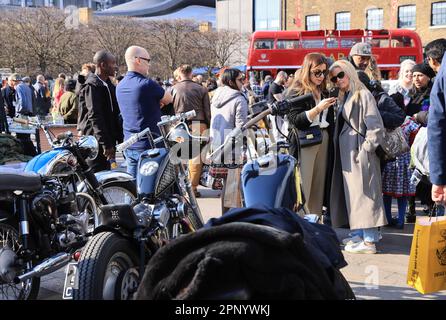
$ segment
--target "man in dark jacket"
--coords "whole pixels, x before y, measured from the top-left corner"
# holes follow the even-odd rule
[[[3,94],[0,94],[0,133],[4,132],[8,134],[9,134],[9,127],[7,122],[6,113],[5,106],[4,108],[5,102],[3,96]],[[1,80],[1,76],[0,78]]]
[[[196,83],[192,81],[192,67],[188,65],[181,65],[178,70],[179,72],[180,82],[174,85],[172,90],[173,98],[173,105],[176,113],[189,112],[187,111],[196,110],[196,116],[192,119],[190,126],[193,135],[199,136],[209,128],[211,118],[210,105],[208,90],[200,84]],[[197,189],[200,179],[203,164],[200,155],[189,161],[189,168],[192,187],[197,198],[201,196]]]
[[[101,50],[96,53],[93,60],[96,66],[96,73],[89,74],[79,93],[79,105],[80,113],[78,127],[83,135],[94,135],[99,143],[99,153],[96,159],[88,162],[90,166],[96,172],[103,170],[110,170],[110,161],[115,160],[115,147],[117,143],[122,142],[122,125],[119,118],[120,112],[116,98],[115,92],[115,88],[110,79],[116,73],[116,59],[111,53],[105,50]]]
[[[5,110],[7,115],[12,118],[15,116],[15,108],[16,96],[16,92],[15,88],[18,83],[17,78],[18,74],[13,74],[8,78],[7,85],[7,86],[1,90],[2,95],[3,97]]]
[[[432,200],[446,205],[446,157],[445,153],[446,147],[446,60],[446,39],[437,39],[426,45],[425,51],[429,64],[437,74],[431,93],[430,102],[428,128],[428,146],[430,179],[432,183]]]
[[[34,88],[36,92],[36,102],[35,111],[36,115],[43,117],[47,115],[48,114],[51,107],[51,99],[50,95],[49,90],[45,82],[45,77],[42,75],[38,75],[36,79],[36,83],[34,84]]]

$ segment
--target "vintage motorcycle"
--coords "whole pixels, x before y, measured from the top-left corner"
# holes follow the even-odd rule
[[[149,128],[135,135],[118,146],[117,150],[125,150],[144,136],[149,139],[152,148],[141,154],[138,164],[137,179],[138,200],[133,204],[106,205],[101,207],[100,226],[94,230],[95,235],[91,238],[83,249],[77,266],[73,266],[72,274],[78,275],[73,288],[73,298],[79,300],[101,299],[112,300],[124,300],[132,298],[142,278],[146,264],[155,251],[169,241],[183,234],[195,231],[203,226],[203,220],[186,171],[182,162],[195,157],[206,143],[208,139],[192,136],[185,121],[195,116],[195,110],[174,116],[163,116],[158,124],[162,136],[154,140]],[[156,146],[164,141],[164,148]]]
[[[46,128],[43,128],[53,148],[35,157],[27,163],[24,172],[5,168],[0,169],[0,299],[33,299],[37,297],[40,284],[40,277],[50,273],[67,264],[72,258],[73,253],[84,245],[98,223],[97,206],[112,203],[129,203],[137,197],[133,181],[124,179],[122,172],[118,174],[121,178],[114,177],[115,173],[105,172],[95,175],[87,165],[86,159],[94,159],[98,153],[98,142],[93,136],[84,136],[75,142],[71,133],[59,135],[56,140],[50,138]]]

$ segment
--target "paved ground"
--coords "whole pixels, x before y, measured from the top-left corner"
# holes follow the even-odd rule
[[[408,224],[403,231],[390,228],[382,228],[383,239],[380,243],[378,249],[378,254],[372,255],[357,255],[344,252],[345,258],[349,265],[341,270],[344,275],[352,287],[358,299],[385,299],[394,300],[423,299],[427,300],[442,299],[446,299],[446,291],[440,293],[423,296],[413,289],[406,285],[406,278],[410,247],[412,238],[413,224]],[[43,277],[39,299],[51,300],[56,299],[61,299],[62,295],[64,279],[64,270],[60,270],[50,275]],[[210,218],[220,216],[220,211],[219,192],[206,189],[201,189],[203,197],[199,199],[199,204],[206,221]],[[349,230],[341,229],[337,229],[336,231],[340,239],[345,238]]]

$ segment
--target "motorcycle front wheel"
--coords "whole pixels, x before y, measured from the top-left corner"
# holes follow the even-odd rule
[[[33,300],[37,298],[40,285],[40,278],[33,278],[18,284],[10,282],[6,283],[0,280],[0,300]],[[18,230],[14,223],[13,223],[8,220],[0,223],[0,248],[7,248],[17,253],[20,249],[19,236]],[[28,270],[32,267],[31,263],[27,265]]]
[[[108,183],[103,186],[103,194],[109,205],[110,204],[131,204],[137,197],[135,184],[129,181],[114,181]],[[88,231],[89,233],[93,231],[95,227],[95,222],[94,211],[91,202],[82,199],[79,212],[88,212],[89,214]]]
[[[138,272],[139,261],[137,250],[133,244],[126,239],[115,233],[111,232],[102,232],[91,238],[83,249],[78,264],[78,286],[73,292],[73,300],[131,300],[139,285],[139,270]]]

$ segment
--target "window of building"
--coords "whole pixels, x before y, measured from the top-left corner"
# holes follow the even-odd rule
[[[254,0],[254,30],[281,30],[281,0]]]
[[[277,49],[297,49],[299,46],[299,40],[277,40]]]
[[[367,29],[371,30],[382,29],[383,27],[383,9],[377,8],[373,8],[375,9],[371,9],[367,10],[367,17],[366,15],[367,21]]]
[[[262,39],[258,39],[260,40],[255,41],[254,45],[255,49],[273,49],[274,45],[274,40]]]
[[[310,31],[313,30],[319,30],[320,28],[320,15],[310,15],[306,16],[306,30]]]
[[[416,6],[414,5],[407,5],[403,6],[398,7],[398,23],[397,27],[400,28],[415,28],[416,24]]]
[[[434,26],[446,25],[446,2],[435,2],[437,3],[432,3],[432,10],[431,25]]]
[[[350,26],[351,14],[350,12],[339,12],[335,14],[335,29],[338,30],[350,30]]]

